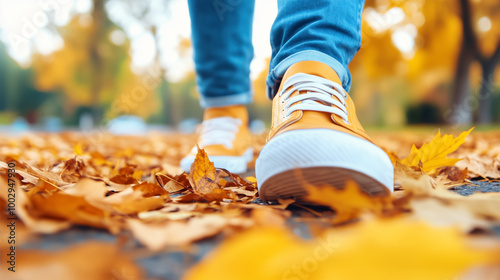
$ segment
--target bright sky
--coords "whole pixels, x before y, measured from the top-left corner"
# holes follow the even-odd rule
[[[44,30],[49,18],[53,16],[55,24],[60,26],[66,24],[74,14],[88,13],[92,7],[91,0],[55,0],[49,1],[23,0],[22,2],[16,1],[0,1],[0,40],[7,43],[9,55],[15,59],[21,66],[30,66],[30,54],[35,50],[43,54],[48,54],[63,47],[63,41],[57,34]],[[185,74],[193,69],[193,63],[190,54],[186,57],[181,57],[178,52],[178,44],[182,38],[189,38],[191,33],[187,1],[183,0],[170,0],[170,8],[165,16],[161,15],[151,19],[151,23],[157,25],[160,34],[161,64],[167,69],[175,69],[175,71],[167,71],[167,78],[172,81],[180,80]],[[121,26],[125,32],[113,32],[110,39],[116,43],[122,42],[125,35],[131,40],[131,53],[134,70],[139,72],[152,63],[157,46],[153,37],[149,32],[145,32],[147,23],[137,21],[131,17],[121,1],[108,0],[107,10],[110,11],[110,18]],[[265,59],[271,55],[269,40],[270,29],[277,11],[276,1],[262,0],[256,0],[256,5],[253,40],[255,52],[255,58],[251,65],[252,76],[256,77],[260,71],[265,68]],[[164,0],[152,1],[152,5],[162,5]],[[41,4],[46,3],[52,3],[51,6]]]

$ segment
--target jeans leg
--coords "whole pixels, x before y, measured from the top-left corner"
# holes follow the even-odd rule
[[[312,1],[298,0],[278,0],[278,14],[271,30],[271,36],[272,56],[267,84],[269,97],[272,98],[278,89],[283,75],[290,66],[299,61],[318,61],[326,64],[333,68],[339,76],[346,91],[350,89],[351,80],[348,65],[361,46],[361,15],[364,4],[364,0],[316,0]]]
[[[188,0],[192,29],[192,39],[194,51],[194,58],[201,106],[205,108],[249,103],[252,99],[252,95],[250,79],[250,63],[253,57],[252,34],[252,28],[254,8],[254,0]]]

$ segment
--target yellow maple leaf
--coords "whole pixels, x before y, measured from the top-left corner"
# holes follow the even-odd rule
[[[456,228],[435,227],[422,223],[410,222],[399,219],[377,220],[367,223],[360,223],[350,226],[328,230],[321,236],[310,242],[300,240],[284,228],[258,228],[245,232],[226,241],[212,254],[188,272],[186,280],[255,279],[375,279],[391,280],[452,279],[473,266],[497,261],[495,249],[474,249],[469,247],[465,236]]]
[[[425,143],[419,150],[413,145],[409,156],[401,161],[401,163],[408,166],[419,167],[424,171],[431,174],[435,172],[438,167],[451,166],[462,159],[454,158],[446,158],[447,155],[455,151],[461,145],[465,142],[465,138],[474,128],[474,127],[469,130],[462,132],[459,136],[455,138],[451,135],[446,134],[442,136],[439,130],[430,143]]]
[[[353,181],[347,181],[345,187],[342,189],[338,189],[331,186],[316,187],[314,186],[305,186],[308,194],[304,199],[308,201],[327,206],[335,210],[336,215],[333,221],[335,223],[340,223],[355,219],[362,213],[367,211],[379,214],[385,209],[389,209],[392,207],[390,196],[371,196],[361,190],[361,189],[357,183]]]
[[[203,149],[198,148],[198,152],[196,156],[195,160],[191,166],[190,173],[188,177],[189,181],[195,192],[201,194],[205,194],[212,193],[213,190],[219,188],[219,187],[216,181],[216,170],[214,166],[214,163],[210,161],[206,153]]]

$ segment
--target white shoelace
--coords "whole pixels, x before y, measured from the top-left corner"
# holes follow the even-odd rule
[[[198,144],[201,149],[209,145],[216,145],[218,144],[223,145],[229,149],[233,148],[233,142],[239,129],[239,127],[242,123],[240,119],[228,117],[220,117],[203,121],[201,128],[200,135],[200,139]]]
[[[341,85],[337,83],[318,76],[301,73],[298,73],[287,79],[282,89],[278,94],[280,96],[284,95],[282,103],[286,104],[282,110],[286,112],[284,117],[290,116],[293,112],[301,110],[316,111],[334,114],[342,118],[345,123],[348,123],[348,114],[346,106],[347,95]],[[290,99],[291,94],[296,91],[302,91],[302,93],[291,98]],[[297,102],[301,102],[298,104],[292,105]]]

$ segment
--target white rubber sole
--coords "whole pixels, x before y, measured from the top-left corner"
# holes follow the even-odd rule
[[[247,164],[253,160],[253,149],[249,147],[242,156],[209,156],[209,160],[213,162],[216,168],[222,168],[227,170],[232,173],[238,174],[243,173],[247,171]],[[195,156],[187,156],[181,160],[181,167],[184,171],[188,173],[190,172],[190,168],[195,159]]]
[[[286,132],[271,139],[263,148],[256,162],[256,175],[259,188],[260,198],[265,201],[272,201],[281,198],[295,198],[299,200],[308,193],[303,189],[305,184],[318,186],[329,185],[338,188],[343,188],[347,180],[353,180],[361,186],[364,191],[372,195],[387,195],[393,191],[394,170],[391,161],[384,151],[370,142],[346,133],[328,129],[306,129]]]

